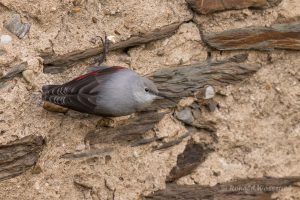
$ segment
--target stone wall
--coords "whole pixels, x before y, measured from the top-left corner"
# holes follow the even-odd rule
[[[175,196],[179,199],[196,198],[209,194],[204,198],[243,199],[272,199],[295,199],[300,197],[299,187],[291,187],[299,182],[300,170],[300,52],[300,5],[298,0],[214,0],[210,1],[200,0],[154,0],[150,1],[132,0],[103,1],[67,0],[31,1],[1,0],[0,6],[0,196],[6,199],[100,199],[168,199]],[[165,101],[155,102],[147,112],[116,119],[111,124],[101,117],[82,114],[71,110],[61,113],[45,111],[41,97],[41,87],[46,84],[60,84],[81,74],[94,63],[94,59],[102,52],[100,39],[105,33],[112,42],[106,64],[128,67],[153,79],[160,89],[172,94],[178,105]],[[208,86],[214,89],[215,94],[208,98],[205,94]],[[229,197],[227,188],[238,186],[246,189],[231,191]],[[249,193],[247,184],[257,188]],[[268,187],[274,187],[270,190],[259,190]]]

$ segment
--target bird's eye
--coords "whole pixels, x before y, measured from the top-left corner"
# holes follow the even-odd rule
[[[149,89],[147,88],[144,89],[146,90],[144,91],[149,92]]]

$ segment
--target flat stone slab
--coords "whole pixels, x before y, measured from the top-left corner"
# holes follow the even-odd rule
[[[202,14],[206,14],[215,12],[219,11],[232,10],[242,9],[249,8],[262,9],[275,6],[279,4],[282,0],[205,0],[186,0],[189,4],[197,13]]]
[[[237,29],[228,30],[220,33],[205,33],[202,35],[203,39],[209,46],[218,50],[272,50],[276,49],[295,50],[300,50],[300,22],[284,24],[275,24],[270,27],[266,27],[256,26]]]
[[[143,200],[168,200],[172,199],[181,200],[191,199],[196,200],[200,200],[204,199],[209,200],[217,199],[228,200],[235,200],[239,199],[248,200],[256,200],[260,199],[271,200],[271,195],[285,188],[290,187],[294,185],[298,182],[300,182],[300,177],[294,176],[296,177],[285,177],[281,178],[269,177],[258,178],[238,179],[233,181],[217,184],[214,186],[204,186],[195,184],[193,185],[186,185],[168,184],[166,188],[162,190],[157,191],[150,195],[143,198]]]
[[[40,136],[31,135],[26,137],[16,140],[8,144],[0,145],[0,181],[15,177],[22,174],[36,163],[39,157],[39,153],[41,152],[43,148],[45,143],[43,138],[44,137]]]
[[[170,172],[169,176],[168,176],[166,181],[168,182],[172,182],[184,176],[192,173],[201,163],[205,161],[209,153],[213,151],[213,149],[208,147],[204,144],[200,144],[196,143],[191,140],[190,140],[186,146],[184,151],[180,154],[179,154],[177,158],[177,162],[176,166],[174,166]]]

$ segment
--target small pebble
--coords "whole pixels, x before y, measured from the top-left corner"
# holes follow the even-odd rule
[[[213,87],[209,85],[206,86],[198,91],[195,96],[196,96],[197,99],[212,99],[215,95],[215,91],[214,87]]]
[[[139,157],[139,153],[137,151],[133,151],[133,155],[136,159],[137,158]]]
[[[111,160],[112,159],[110,155],[106,155],[105,158],[105,164],[108,164]]]
[[[29,83],[33,83],[34,75],[33,71],[31,70],[24,70],[22,73],[24,79]]]
[[[115,43],[116,42],[115,37],[115,36],[110,35],[106,37],[109,38],[107,39],[113,43]]]
[[[200,109],[201,106],[197,103],[194,102],[189,106],[193,109]]]
[[[38,165],[36,165],[32,168],[31,173],[34,174],[40,174],[42,171],[41,167]]]
[[[121,34],[118,30],[114,30],[114,33],[117,35],[121,35]]]
[[[34,183],[34,189],[37,190],[38,194],[41,194],[41,190],[40,186],[39,181],[38,181]]]
[[[214,112],[218,107],[218,103],[215,101],[211,99],[207,101],[206,108],[207,108],[209,112]]]
[[[159,49],[156,54],[158,55],[156,56],[160,56],[160,57],[165,55],[165,53],[163,49]]]
[[[45,101],[43,105],[43,108],[49,111],[53,112],[66,113],[68,110],[69,109],[64,107],[48,102],[49,101]]]
[[[2,44],[7,44],[11,42],[12,41],[12,37],[8,35],[1,35],[0,40]]]
[[[97,23],[98,21],[99,20],[95,17],[92,17],[92,21],[93,23]]]
[[[192,112],[190,108],[186,108],[182,110],[175,113],[177,119],[187,124],[192,124],[194,120],[194,118],[192,114]]]
[[[22,38],[29,32],[31,25],[27,23],[23,23],[21,22],[21,18],[19,14],[14,14],[4,25],[6,29],[17,36],[17,37]]]
[[[212,86],[208,86],[204,89],[206,89],[205,92],[204,99],[210,99],[214,97],[215,95],[215,91],[213,87]]]
[[[81,10],[81,8],[79,7],[74,7],[73,9],[72,7],[72,12],[75,13],[79,13]]]
[[[195,109],[193,109],[192,112],[193,116],[195,117],[193,118],[199,119],[201,116],[201,112],[199,108]]]

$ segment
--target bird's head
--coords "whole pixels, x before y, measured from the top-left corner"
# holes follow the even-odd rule
[[[135,100],[139,102],[141,104],[148,104],[152,103],[155,99],[160,99],[165,98],[170,100],[170,99],[161,93],[159,91],[154,83],[150,80],[144,77],[141,77],[139,83],[137,84],[137,88],[134,93]]]

